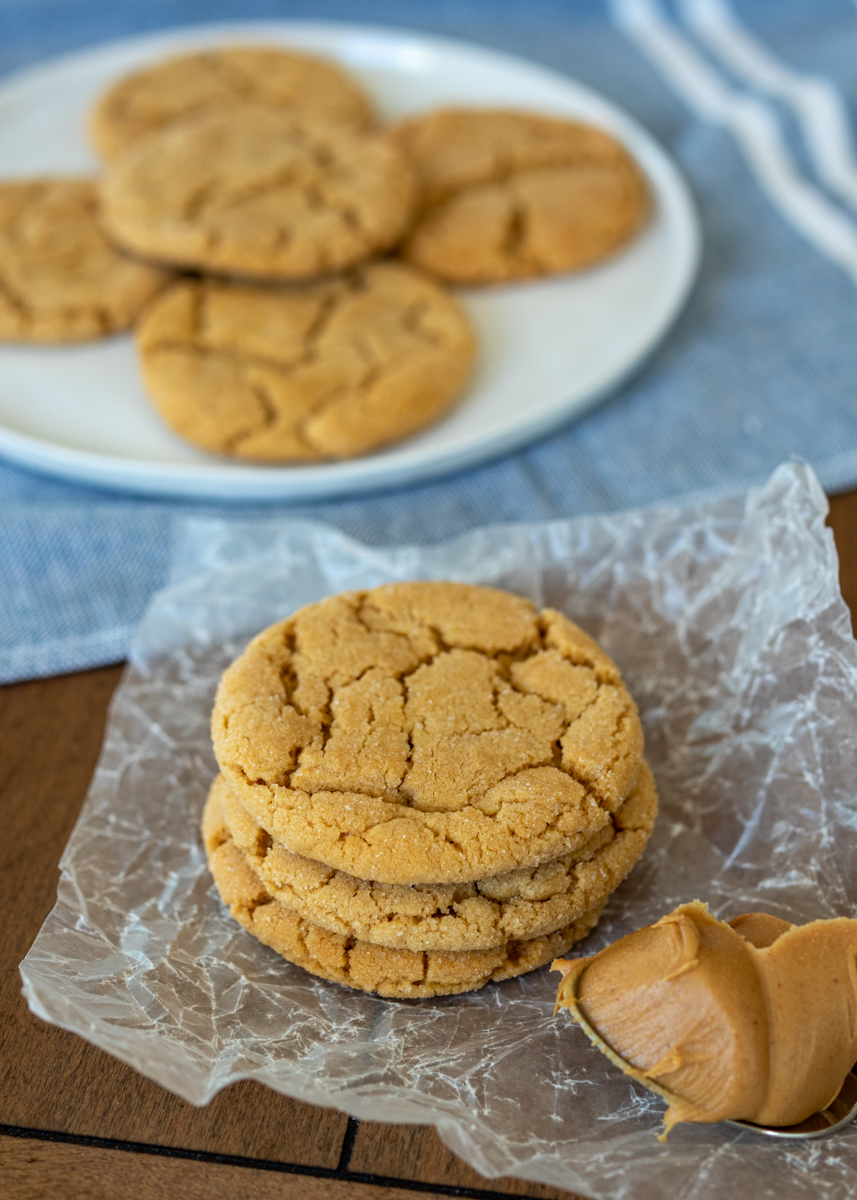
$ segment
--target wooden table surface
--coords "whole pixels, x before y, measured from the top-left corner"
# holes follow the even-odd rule
[[[410,1200],[416,1194],[481,1197],[517,1195],[559,1200],[570,1193],[512,1179],[486,1180],[447,1150],[430,1127],[400,1126],[352,1120],[338,1112],[291,1100],[250,1081],[229,1086],[202,1110],[187,1104],[82,1039],[33,1018],[22,999],[17,968],[54,902],[59,858],[84,798],[100,747],[108,703],[122,671],[119,665],[0,688],[0,812],[5,833],[0,841],[0,907],[5,919],[0,954],[0,1191],[3,1200],[31,1200],[49,1196],[67,1200],[112,1200],[123,1195],[139,1200],[179,1196],[186,1200],[229,1200],[250,1195],[256,1200],[338,1200],[346,1195],[362,1200]],[[857,491],[832,499],[830,521],[840,554],[842,590],[853,612],[857,597]]]

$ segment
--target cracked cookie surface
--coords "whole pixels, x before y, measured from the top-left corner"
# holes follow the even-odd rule
[[[345,71],[329,60],[278,48],[248,45],[223,47],[161,60],[121,78],[99,98],[90,116],[90,131],[95,147],[103,158],[111,161],[129,144],[188,114],[224,110],[249,101],[279,111],[304,112],[334,123],[362,129],[373,122],[372,102],[354,79]]]
[[[587,634],[557,610],[536,611],[530,601],[497,589],[445,582],[388,584],[367,592],[343,593],[309,606],[260,633],[221,677],[211,719],[216,760],[238,799],[272,837],[294,852],[363,879],[408,884],[468,881],[539,864],[577,850],[607,825],[638,779],[643,747],[639,715],[614,663]]]
[[[524,868],[469,883],[451,884],[396,885],[364,881],[293,853],[271,839],[235,797],[223,775],[213,782],[209,803],[217,807],[236,846],[270,895],[312,922],[335,933],[384,946],[415,951],[492,949],[506,942],[544,936],[570,924],[603,903],[639,860],[650,836],[657,811],[657,795],[650,769],[643,761],[637,784],[607,824],[576,852],[533,868]]]
[[[210,271],[273,280],[304,279],[352,266],[395,245],[410,223],[416,196],[414,174],[396,144],[385,135],[356,132],[296,114],[279,113],[246,103],[229,111],[189,115],[134,143],[109,166],[102,188],[106,224],[111,237],[129,250],[158,261]]]
[[[586,268],[614,254],[642,227],[650,208],[649,190],[641,170],[621,144],[604,131],[576,122],[521,112],[499,110],[445,109],[403,121],[394,134],[415,168],[422,187],[422,211],[401,251],[405,258],[445,280],[461,284],[500,282]]]
[[[64,342],[96,338],[129,328],[149,299],[171,278],[173,274],[129,259],[109,243],[102,230],[97,186],[86,178],[60,177],[0,182],[0,340]]]
[[[146,388],[164,418],[181,436],[209,451],[267,461],[307,461],[353,457],[407,436],[437,420],[456,401],[469,376],[475,355],[475,338],[465,311],[453,297],[418,271],[398,263],[378,263],[336,280],[302,287],[252,287],[201,280],[179,281],[152,305],[137,328],[137,342]]]
[[[439,951],[415,951],[372,944],[323,929],[270,895],[232,840],[215,797],[205,805],[202,832],[210,870],[221,898],[235,919],[256,938],[289,961],[322,978],[389,998],[417,998],[460,993],[476,989],[487,983],[512,978],[544,966],[586,936],[596,924],[602,907],[586,913],[568,926],[546,936],[507,943],[489,950]]]

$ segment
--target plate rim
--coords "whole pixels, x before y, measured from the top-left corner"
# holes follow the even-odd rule
[[[32,63],[0,78],[0,102],[53,82],[58,72],[72,70],[137,49],[186,46],[245,35],[329,41],[367,38],[403,48],[408,45],[431,51],[438,57],[468,55],[492,66],[522,72],[549,85],[569,88],[603,111],[612,129],[623,130],[640,144],[668,182],[675,208],[673,233],[679,236],[682,268],[656,330],[616,373],[581,397],[556,402],[536,419],[525,413],[492,434],[470,433],[459,445],[426,452],[408,440],[374,455],[337,463],[274,467],[228,462],[173,463],[130,458],[72,447],[14,430],[0,423],[0,456],[18,465],[67,481],[139,496],[243,502],[312,500],[373,493],[439,478],[485,463],[536,442],[580,416],[625,384],[654,353],[685,307],[698,276],[702,250],[701,223],[690,185],[682,169],[641,122],[623,107],[575,78],[531,59],[468,40],[374,23],[286,19],[190,23],[97,42]]]

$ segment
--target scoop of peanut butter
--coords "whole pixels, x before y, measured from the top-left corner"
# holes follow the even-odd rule
[[[597,1045],[626,1072],[663,1096],[669,1105],[664,1121],[666,1131],[679,1122],[715,1122],[729,1117],[777,1127],[796,1124],[829,1105],[857,1059],[857,920],[838,918],[797,926],[763,913],[743,914],[727,924],[711,916],[706,905],[695,900],[590,957],[553,963],[563,974],[556,1007],[567,1007]]]

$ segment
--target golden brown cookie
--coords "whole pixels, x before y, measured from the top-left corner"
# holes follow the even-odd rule
[[[438,419],[458,397],[471,371],[476,343],[465,311],[453,297],[415,269],[396,263],[378,263],[336,280],[298,288],[229,285],[208,280],[179,281],[152,305],[136,331],[145,386],[164,418],[181,436],[209,451],[267,461],[307,461],[353,457],[407,436]]]
[[[516,111],[445,108],[407,120],[398,125],[395,136],[415,167],[423,189],[423,211],[402,250],[403,257],[448,281],[462,284],[500,282],[581,269],[612,255],[640,229],[650,210],[649,190],[642,172],[622,145],[606,132],[578,122]]]
[[[322,929],[270,895],[233,842],[214,796],[210,796],[203,813],[203,836],[209,866],[220,896],[235,919],[252,935],[291,962],[324,979],[391,998],[416,998],[459,993],[477,989],[488,982],[505,980],[539,968],[585,937],[596,924],[602,908],[586,913],[569,926],[544,937],[510,942],[489,950],[419,952],[371,944]]]
[[[178,120],[133,144],[109,166],[102,190],[106,225],[113,239],[131,251],[155,260],[214,272],[277,280],[303,279],[354,265],[395,245],[410,223],[416,195],[413,173],[396,144],[387,135],[363,133],[248,104],[222,112],[196,114]]]
[[[236,796],[270,835],[294,852],[363,879],[406,884],[469,881],[541,863],[576,851],[607,825],[637,780],[644,745],[638,713],[614,663],[582,630],[560,613],[546,608],[540,615],[528,600],[497,589],[447,582],[399,583],[326,598],[262,632],[221,677],[212,718],[215,755]]]
[[[383,884],[359,879],[292,853],[271,839],[235,797],[222,774],[214,781],[210,793],[236,846],[270,895],[313,923],[338,934],[379,945],[412,950],[478,950],[553,933],[604,903],[640,858],[651,833],[657,810],[657,795],[650,769],[643,761],[637,783],[608,824],[576,852],[534,868],[520,869],[471,883],[407,885]]]
[[[95,338],[129,328],[147,301],[171,278],[171,274],[128,258],[109,243],[102,230],[97,187],[89,178],[61,177],[0,182],[0,340],[64,342]]]
[[[267,46],[230,46],[163,59],[121,78],[100,97],[91,114],[90,133],[100,156],[110,161],[133,142],[190,113],[222,111],[250,101],[277,111],[298,112],[355,128],[366,128],[374,120],[371,100],[348,73],[331,61],[290,50]]]

